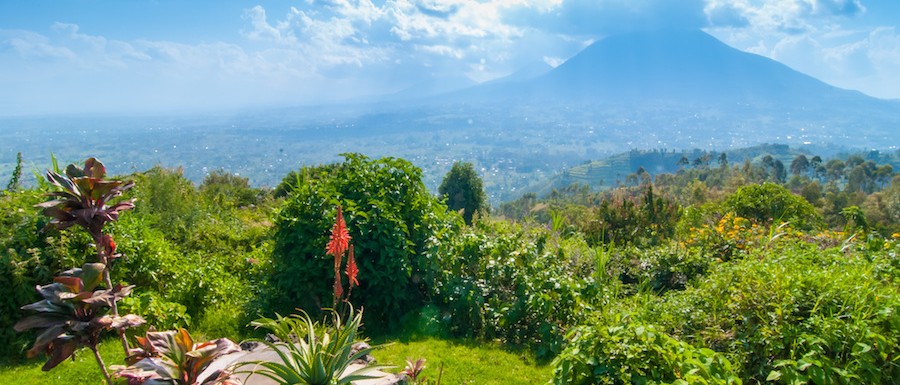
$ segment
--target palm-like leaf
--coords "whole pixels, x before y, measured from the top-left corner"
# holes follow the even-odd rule
[[[106,266],[102,264],[86,264],[81,268],[68,271],[69,275],[56,277],[54,283],[35,287],[43,299],[34,303],[23,306],[22,309],[35,312],[13,325],[17,332],[33,329],[39,330],[33,346],[27,353],[28,357],[33,357],[40,353],[45,353],[50,357],[43,367],[43,371],[48,371],[73,354],[79,346],[96,347],[102,332],[109,329],[131,327],[144,323],[140,317],[132,315],[121,317],[107,315],[113,303],[128,295],[134,286],[123,287],[119,285],[111,289],[95,289],[99,282],[97,278]]]
[[[142,384],[146,385],[163,384],[191,385],[200,384],[236,384],[237,382],[226,373],[222,373],[214,378],[199,383],[201,373],[219,356],[239,351],[239,346],[233,342],[225,338],[200,343],[196,343],[184,328],[177,331],[148,332],[145,337],[137,339],[140,347],[131,351],[128,360],[132,365],[126,368],[119,367],[116,372],[116,376],[128,379],[130,384]]]
[[[46,194],[54,199],[37,205],[46,215],[54,219],[47,225],[63,229],[76,225],[86,228],[99,243],[102,226],[107,222],[118,220],[119,212],[134,208],[134,200],[127,200],[112,204],[112,200],[135,185],[132,181],[105,180],[106,172],[102,163],[94,158],[89,158],[85,163],[84,168],[80,170],[70,164],[64,175],[53,171],[48,171],[47,180],[59,190]]]

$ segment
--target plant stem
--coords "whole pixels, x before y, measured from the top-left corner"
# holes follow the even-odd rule
[[[102,245],[103,234],[102,231],[99,235],[94,237],[98,258],[105,267],[103,271],[103,279],[107,289],[112,290],[113,288],[110,275],[110,270],[109,259]],[[123,329],[117,329],[117,330],[126,358],[129,354],[129,345]],[[111,311],[113,316],[115,317],[119,315],[117,305],[117,301],[112,301]]]
[[[93,352],[95,358],[108,385],[113,385],[112,380],[106,368],[102,358],[97,349],[96,346],[90,346],[90,348]]]

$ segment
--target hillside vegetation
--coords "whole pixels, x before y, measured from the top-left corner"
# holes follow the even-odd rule
[[[601,193],[575,184],[538,197],[535,193],[473,217],[471,226],[424,187],[421,171],[406,160],[347,154],[342,162],[295,170],[274,191],[252,188],[246,179],[221,170],[210,173],[200,185],[191,184],[179,169],[156,168],[116,178],[135,182],[120,199],[134,199],[134,210],[124,211],[104,229],[116,243],[99,243],[83,231],[55,229],[37,207],[55,187],[47,182],[28,190],[14,185],[0,195],[0,291],[0,352],[6,357],[4,365],[18,365],[36,334],[15,332],[12,327],[30,313],[18,308],[41,299],[34,287],[97,256],[110,266],[110,281],[135,287],[119,304],[120,314],[137,313],[158,330],[186,328],[197,334],[241,340],[259,333],[246,327],[251,320],[302,310],[317,318],[345,297],[364,312],[362,332],[381,341],[403,338],[467,341],[476,344],[494,340],[511,349],[523,349],[552,367],[555,384],[698,383],[890,383],[900,374],[900,179],[889,165],[863,156],[829,159],[797,154],[790,162],[766,155],[733,164],[725,159],[689,160],[671,173],[633,172],[621,186]],[[357,273],[333,253],[335,217],[344,219]],[[436,379],[438,358],[427,353],[429,379]],[[127,334],[140,335],[146,325]],[[67,371],[64,361],[54,371]]]

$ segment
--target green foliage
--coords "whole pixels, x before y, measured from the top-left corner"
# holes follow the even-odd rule
[[[340,164],[335,163],[331,164],[314,166],[304,166],[299,170],[293,170],[288,173],[276,187],[273,191],[273,196],[277,198],[283,198],[288,196],[298,188],[307,185],[311,178],[317,178],[328,175],[333,171],[339,168]]]
[[[133,175],[136,187],[132,190],[132,196],[141,203],[135,208],[134,214],[141,217],[145,225],[166,229],[166,235],[176,241],[184,241],[188,235],[192,233],[193,227],[203,216],[202,200],[193,184],[183,176],[183,169],[167,169],[157,166],[142,173]]]
[[[433,280],[433,252],[448,224],[446,208],[427,192],[421,180],[421,171],[406,161],[390,158],[373,160],[361,155],[347,153],[345,161],[338,166],[312,170],[316,174],[308,179],[308,184],[294,191],[282,208],[276,220],[275,248],[266,309],[267,313],[285,313],[299,307],[313,314],[332,303],[333,258],[324,254],[337,204],[342,206],[348,229],[355,247],[356,260],[360,271],[358,277],[360,285],[353,293],[354,302],[368,309],[367,316],[380,321],[372,324],[386,327],[399,321],[403,314],[422,305]]]
[[[793,194],[782,186],[771,183],[766,183],[759,185],[750,185],[739,188],[735,193],[727,197],[723,204],[725,210],[735,214],[740,217],[749,219],[759,223],[790,222],[793,226],[803,229],[809,229],[817,227],[821,220],[814,207],[801,197]]]
[[[680,207],[670,199],[655,195],[652,185],[647,185],[640,197],[614,196],[602,201],[596,211],[596,219],[590,222],[583,231],[589,240],[595,243],[636,244],[657,244],[675,234],[676,225],[681,213]]]
[[[856,206],[849,206],[842,209],[841,213],[844,217],[847,223],[847,227],[845,230],[851,229],[865,233],[867,233],[869,229],[868,221],[863,210]]]
[[[16,164],[6,188],[7,191],[17,191],[21,186],[22,164],[23,162],[22,153],[18,151],[17,155]]]
[[[347,373],[347,370],[352,363],[368,354],[373,348],[353,349],[358,337],[358,332],[362,319],[362,312],[354,314],[351,307],[347,324],[342,323],[341,317],[336,311],[332,311],[332,325],[316,325],[307,313],[295,314],[288,317],[277,316],[276,319],[263,318],[253,322],[253,326],[269,329],[284,342],[273,343],[266,341],[258,341],[278,354],[280,362],[248,362],[242,366],[253,366],[250,377],[258,374],[284,385],[300,384],[319,385],[341,385],[372,378],[367,373],[383,368],[379,366],[366,366]],[[289,342],[296,339],[296,343]]]
[[[655,299],[640,311],[644,320],[663,326],[665,330],[696,345],[709,347],[733,357],[741,375],[747,382],[762,382],[777,370],[784,381],[805,376],[817,376],[823,372],[830,383],[841,383],[840,378],[857,378],[862,383],[883,383],[884,379],[900,377],[900,367],[896,363],[900,348],[897,332],[900,322],[895,315],[900,309],[900,292],[896,283],[900,277],[900,266],[896,259],[896,242],[887,242],[888,250],[880,246],[877,252],[854,251],[853,247],[844,247],[844,253],[837,249],[820,250],[812,245],[794,242],[783,247],[756,253],[757,257],[716,265],[707,277],[686,290]]]
[[[249,179],[223,170],[215,170],[208,173],[199,187],[200,192],[204,197],[205,201],[220,207],[224,206],[229,207],[245,207],[257,202],[264,193],[260,190],[251,188],[249,183]]]
[[[448,209],[456,211],[462,210],[462,215],[466,223],[471,225],[473,217],[476,213],[483,213],[487,211],[488,207],[486,197],[483,188],[483,183],[480,176],[476,172],[472,163],[466,162],[456,162],[445,176],[438,189],[440,196],[445,199]]]
[[[120,222],[116,228],[121,245],[119,249],[127,257],[117,263],[113,277],[137,286],[140,300],[126,303],[133,308],[149,311],[148,322],[161,330],[184,325],[191,319],[199,319],[205,311],[220,303],[234,304],[241,306],[249,302],[246,293],[251,292],[258,274],[251,272],[255,267],[239,249],[227,253],[221,252],[213,254],[197,250],[202,245],[196,245],[191,249],[168,240],[167,233],[152,226],[143,225],[140,218],[130,218]],[[214,233],[203,236],[215,237]],[[204,225],[197,230],[209,228]]]
[[[157,168],[131,176],[139,183],[129,192],[141,202],[131,214],[106,226],[119,245],[111,278],[138,286],[120,309],[143,313],[160,330],[191,325],[206,334],[243,338],[248,317],[304,307],[312,314],[331,304],[333,259],[324,252],[336,205],[343,205],[361,271],[351,298],[366,307],[367,330],[380,329],[422,336],[467,336],[461,345],[495,341],[531,348],[542,360],[560,354],[556,373],[583,373],[585,379],[618,364],[620,369],[596,382],[628,378],[662,382],[717,382],[739,376],[745,383],[888,383],[898,376],[898,235],[900,218],[900,178],[886,188],[889,172],[856,158],[830,164],[830,177],[821,160],[811,159],[809,168],[792,167],[791,190],[804,192],[803,199],[778,186],[738,186],[780,176],[774,156],[765,166],[709,167],[710,158],[696,157],[696,167],[657,177],[652,189],[628,188],[597,194],[580,185],[556,191],[542,202],[533,194],[506,208],[525,223],[509,223],[487,218],[467,227],[423,188],[420,171],[404,161],[349,155],[343,163],[306,168],[284,178],[284,205],[249,187],[244,179],[219,171],[198,189],[177,170]],[[43,201],[38,191],[12,191],[0,198],[0,282],[11,282],[0,301],[0,353],[23,351],[25,336],[13,336],[12,327],[24,314],[17,308],[37,300],[33,287],[93,256],[97,242],[84,233],[37,232],[48,223],[32,206]],[[831,228],[868,229],[866,234],[809,231],[820,223],[816,211],[798,202],[815,202]],[[468,361],[445,378],[488,383],[473,372],[492,374]],[[428,351],[407,355],[436,361]],[[252,190],[243,204],[232,198]],[[632,323],[613,319],[625,311]],[[724,356],[736,365],[727,371]],[[728,375],[709,379],[704,372]]]
[[[571,339],[566,349],[554,362],[554,384],[742,384],[726,356],[706,348],[698,348],[670,336],[653,326],[632,322],[626,322],[621,324],[581,326],[571,332]]]
[[[25,315],[20,310],[21,306],[36,301],[39,297],[34,288],[38,285],[50,281],[55,273],[61,271],[65,265],[74,266],[75,254],[69,250],[70,239],[66,233],[51,238],[40,231],[49,220],[37,214],[33,206],[45,199],[37,191],[27,190],[0,195],[0,264],[0,282],[4,283],[3,294],[0,298],[0,356],[22,353],[30,336],[17,334],[11,327]]]
[[[157,291],[144,291],[142,294],[128,297],[123,299],[120,304],[120,310],[127,313],[139,314],[146,320],[148,325],[160,330],[178,329],[183,327],[187,327],[191,325],[191,317],[187,313],[187,308],[180,303],[165,301]]]
[[[570,255],[575,255],[574,249],[588,255],[586,264],[567,257],[563,248],[548,245],[550,234],[542,229],[526,229],[501,222],[484,221],[464,230],[443,245],[439,264],[441,268],[435,282],[435,299],[449,316],[445,320],[445,326],[453,336],[498,339],[507,343],[531,346],[537,349],[538,356],[542,358],[552,357],[562,349],[563,337],[568,327],[575,323],[579,313],[587,305],[580,300],[583,295],[591,295],[597,290],[589,273],[592,269],[594,252],[582,242],[572,248]]]
[[[134,296],[123,300],[125,309],[147,316],[149,325],[161,330],[187,326],[189,322],[205,331],[228,331],[228,335],[238,338],[244,334],[239,332],[255,311],[253,294],[262,291],[262,279],[268,268],[271,251],[271,201],[256,201],[253,207],[220,207],[210,201],[176,170],[157,168],[131,176],[138,183],[129,191],[140,203],[131,214],[105,226],[117,241],[117,253],[125,257],[115,259],[111,275],[112,281],[136,285]],[[33,206],[44,201],[39,191],[26,190],[0,195],[0,252],[0,281],[12,283],[0,304],[0,355],[18,354],[25,350],[28,335],[16,335],[11,326],[25,315],[18,308],[38,299],[33,287],[50,281],[54,274],[96,257],[92,238],[84,232],[41,231],[48,222]]]
[[[251,319],[255,303],[254,293],[259,293],[271,250],[271,201],[254,200],[252,205],[241,207],[231,204],[220,205],[221,195],[202,193],[183,177],[180,170],[170,170],[157,167],[146,172],[132,175],[138,183],[132,192],[140,202],[133,214],[117,223],[112,230],[119,241],[119,250],[127,257],[118,262],[113,277],[136,285],[137,298],[125,304],[149,311],[148,323],[160,329],[172,329],[190,324],[205,332],[225,332],[236,339],[242,334],[236,332]]]
[[[672,243],[663,246],[650,248],[625,247],[615,249],[610,252],[614,254],[608,263],[609,268],[623,283],[640,285],[656,293],[660,293],[671,290],[683,290],[693,280],[706,274],[710,266],[714,262],[712,258],[699,250],[684,249],[676,244]]]

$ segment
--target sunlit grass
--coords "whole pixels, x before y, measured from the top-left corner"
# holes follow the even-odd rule
[[[548,365],[537,365],[532,355],[526,351],[514,352],[502,348],[498,345],[482,342],[456,341],[428,338],[414,341],[375,341],[386,344],[372,353],[380,364],[396,366],[390,371],[399,371],[403,369],[407,358],[416,359],[425,357],[427,367],[423,373],[430,379],[437,379],[442,363],[443,367],[442,385],[469,384],[499,385],[508,384],[542,384],[548,382],[552,374],[552,368]]]
[[[0,364],[0,384],[19,385],[67,385],[78,384],[97,385],[106,384],[91,351],[85,347],[76,352],[75,359],[65,361],[49,372],[43,372],[41,368],[45,361],[41,358],[15,363],[4,361]],[[98,345],[100,352],[107,366],[112,365],[122,365],[124,356],[121,345],[116,340],[109,340]]]
[[[537,384],[548,383],[553,369],[547,365],[537,365],[528,351],[514,352],[502,348],[498,345],[480,342],[454,341],[429,338],[412,341],[377,341],[386,345],[372,352],[379,364],[393,365],[392,372],[398,372],[403,369],[407,357],[414,359],[425,358],[427,367],[424,373],[429,379],[437,379],[440,367],[444,366],[442,381],[444,385],[469,384],[500,385],[511,384]],[[40,359],[30,360],[23,363],[0,362],[0,384],[21,385],[38,385],[105,384],[91,353],[87,348],[78,352],[74,361],[66,361],[50,372],[40,371],[44,361]],[[124,362],[121,347],[114,339],[100,344],[100,351],[107,365],[120,365]]]

